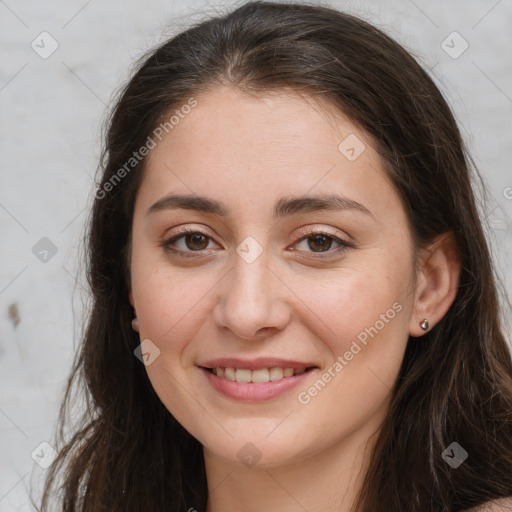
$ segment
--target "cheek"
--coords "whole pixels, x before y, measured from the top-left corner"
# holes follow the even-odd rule
[[[149,339],[159,349],[159,354],[152,364],[145,367],[153,388],[166,407],[180,423],[187,426],[187,430],[193,435],[200,436],[202,430],[197,425],[197,419],[205,413],[199,397],[193,398],[194,392],[187,383],[187,374],[193,361],[187,355],[187,346],[196,336],[197,331],[201,326],[205,312],[212,306],[208,304],[208,290],[211,290],[218,278],[214,279],[215,272],[203,272],[180,269],[163,264],[161,260],[156,259],[134,257],[132,265],[134,277],[132,282],[137,302],[137,314],[139,318],[141,339]],[[144,265],[136,265],[143,260]]]
[[[316,326],[314,330],[323,334],[326,339],[332,338],[338,341],[333,344],[344,350],[347,342],[356,338],[368,328],[377,324],[377,329],[383,331],[400,316],[398,310],[402,311],[406,310],[407,293],[406,278],[407,271],[403,271],[403,279],[398,279],[380,264],[369,265],[369,270],[355,269],[337,271],[320,279],[303,279],[291,285],[297,296],[304,305],[304,318],[309,318],[310,327]]]
[[[152,254],[145,254],[141,251],[140,256],[135,253],[132,262],[132,284],[137,303],[137,315],[139,319],[141,338],[152,340],[158,347],[163,355],[177,354],[182,351],[188,340],[193,339],[195,331],[199,329],[209,306],[209,298],[221,276],[213,269],[208,267],[191,269],[174,267]]]
[[[309,421],[320,429],[328,428],[337,433],[342,425],[345,433],[360,427],[386,405],[400,369],[408,337],[407,326],[407,313],[399,288],[390,286],[385,287],[385,280],[377,282],[355,277],[342,282],[341,286],[324,287],[322,298],[311,293],[309,298],[316,314],[303,315],[303,323],[309,322],[308,328],[320,339],[319,347],[326,349],[325,365],[315,381],[297,391],[298,409],[304,421]]]
[[[302,304],[301,322],[319,339],[318,347],[324,351],[327,370],[331,367],[331,377],[325,377],[331,382],[332,374],[337,375],[329,386],[334,394],[328,393],[322,394],[321,403],[343,393],[346,410],[352,410],[363,399],[367,406],[377,403],[392,387],[399,371],[408,338],[408,314],[410,298],[408,279],[412,270],[405,260],[400,262],[402,272],[399,279],[396,274],[396,262],[380,257],[373,260],[366,260],[365,269],[353,267],[342,271],[337,270],[332,276],[313,283],[307,279],[295,283],[294,289]]]

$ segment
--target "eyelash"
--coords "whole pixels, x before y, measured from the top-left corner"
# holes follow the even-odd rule
[[[312,252],[311,254],[315,254],[312,259],[324,259],[333,257],[334,255],[338,255],[346,251],[350,248],[354,248],[354,245],[347,242],[329,233],[321,231],[306,230],[299,233],[303,236],[296,241],[295,244],[303,241],[318,235],[327,237],[341,246],[336,249],[317,253]],[[163,241],[161,245],[165,250],[180,257],[189,258],[199,256],[202,251],[184,251],[171,248],[172,245],[188,234],[199,234],[211,240],[212,238],[199,230],[192,228],[185,228],[169,239]]]

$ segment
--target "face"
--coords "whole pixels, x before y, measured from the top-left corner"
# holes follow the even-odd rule
[[[292,93],[251,96],[226,88],[196,96],[197,105],[181,118],[149,154],[134,210],[131,269],[131,296],[139,321],[140,334],[149,355],[146,368],[151,384],[169,411],[211,454],[239,464],[251,455],[264,467],[288,464],[332,449],[358,433],[375,431],[385,414],[407,342],[412,309],[413,260],[406,214],[369,137],[341,114],[333,114],[333,108]]]

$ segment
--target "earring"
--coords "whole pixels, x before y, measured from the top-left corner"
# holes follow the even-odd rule
[[[429,323],[427,319],[423,319],[419,324],[421,328],[425,331],[427,331],[429,328]]]
[[[134,317],[131,322],[132,329],[137,332],[139,332],[139,321],[136,315],[136,313],[134,309]]]

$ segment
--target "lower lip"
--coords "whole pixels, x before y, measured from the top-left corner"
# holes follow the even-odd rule
[[[269,400],[278,396],[298,385],[310,376],[316,369],[312,369],[290,377],[286,377],[276,381],[271,381],[263,383],[240,383],[236,381],[231,381],[222,377],[218,377],[204,368],[200,368],[213,388],[220,393],[230,398],[245,402],[255,402]]]

